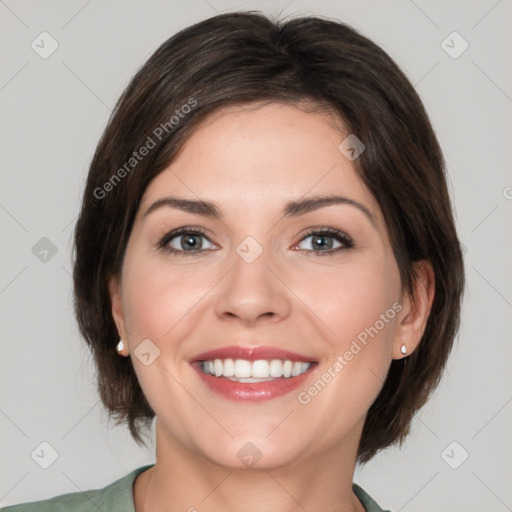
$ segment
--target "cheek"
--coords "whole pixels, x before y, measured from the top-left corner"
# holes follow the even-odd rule
[[[397,315],[401,309],[401,285],[397,266],[394,260],[387,260],[367,258],[360,260],[360,264],[349,265],[324,275],[319,274],[315,284],[309,285],[309,290],[303,293],[308,296],[309,304],[314,305],[314,312],[328,328],[326,337],[327,349],[321,362],[322,370],[314,388],[302,390],[307,394],[299,402],[304,403],[314,398],[318,405],[328,403],[334,407],[340,402],[358,409],[355,415],[364,414],[379,392],[385,379],[391,361],[395,328]],[[315,399],[320,393],[323,398]]]
[[[318,407],[328,402],[334,407],[341,403],[354,408],[354,416],[363,415],[376,397],[384,382],[391,360],[395,328],[397,315],[401,309],[401,286],[398,268],[394,259],[372,258],[362,258],[358,264],[350,265],[322,278],[321,284],[312,289],[312,303],[322,304],[322,310],[318,309],[318,314],[328,326],[331,332],[329,353],[323,361],[324,370],[320,375],[313,388],[307,389],[299,402],[304,403],[315,400]]]
[[[308,280],[303,296],[307,296],[307,305],[325,324],[330,332],[330,338],[338,349],[342,350],[350,340],[359,338],[363,343],[366,336],[387,338],[391,335],[398,302],[401,296],[400,279],[396,262],[375,258],[369,255],[356,262],[325,272],[316,272],[315,279]]]
[[[126,267],[124,286],[126,318],[129,331],[136,338],[151,338],[158,346],[178,325],[181,329],[189,320],[187,316],[195,306],[214,284],[213,279],[187,265],[177,269],[168,267],[156,260],[148,260],[139,259],[136,263],[126,262]]]
[[[186,427],[194,416],[201,417],[202,412],[186,391],[178,382],[183,380],[182,368],[184,351],[183,342],[194,327],[196,319],[194,312],[201,305],[200,301],[215,283],[213,277],[200,273],[190,265],[184,265],[177,270],[154,257],[139,257],[131,255],[125,261],[123,285],[125,314],[128,329],[131,355],[137,377],[146,397],[158,416],[165,417],[166,424],[175,432],[181,432],[182,437],[188,435]],[[158,349],[158,355],[147,366],[137,357],[137,347],[144,339],[149,339]],[[188,417],[184,427],[180,418]]]

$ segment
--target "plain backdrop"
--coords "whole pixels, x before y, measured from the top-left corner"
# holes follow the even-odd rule
[[[94,364],[74,322],[71,289],[71,239],[88,165],[115,102],[137,68],[165,40],[184,27],[221,12],[255,9],[283,17],[318,14],[348,22],[381,45],[405,71],[424,101],[445,154],[460,237],[464,245],[468,286],[464,302],[462,327],[441,386],[414,421],[410,437],[403,446],[390,448],[356,471],[355,479],[382,507],[398,511],[512,511],[512,408],[511,339],[512,317],[512,178],[511,167],[512,59],[512,4],[511,0],[449,1],[417,0],[376,1],[334,0],[257,1],[211,0],[167,1],[49,1],[1,0],[0,7],[2,65],[0,70],[1,168],[0,213],[2,255],[0,279],[1,342],[0,407],[0,504],[5,505],[51,497],[63,493],[102,487],[142,465],[154,462],[153,450],[141,449],[131,440],[126,428],[109,425],[96,393]],[[36,457],[45,452],[46,462]]]

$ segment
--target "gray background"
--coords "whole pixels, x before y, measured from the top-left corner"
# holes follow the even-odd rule
[[[0,503],[4,505],[104,486],[137,467],[154,461],[153,452],[138,448],[124,427],[109,426],[96,394],[94,365],[73,321],[71,287],[71,237],[88,164],[111,109],[133,73],[158,46],[179,29],[222,11],[257,9],[283,15],[321,14],[348,22],[379,43],[404,69],[424,100],[446,156],[460,237],[465,247],[468,287],[464,303],[462,329],[441,386],[414,422],[410,437],[401,449],[388,449],[356,472],[355,478],[383,507],[398,511],[512,511],[512,436],[511,336],[512,318],[511,230],[512,226],[511,120],[512,104],[512,2],[508,0],[454,1],[410,0],[387,1],[271,1],[193,0],[186,2],[99,1],[0,1],[2,63],[0,74],[1,161],[0,220],[2,231],[2,256],[0,280],[1,344],[0,458],[1,462]],[[44,59],[30,46],[34,40],[40,52],[51,50],[51,40],[38,35],[47,30],[59,45],[55,53]],[[454,58],[465,45],[454,30],[470,45],[466,51]],[[48,442],[58,455],[52,465],[52,449],[40,443]]]

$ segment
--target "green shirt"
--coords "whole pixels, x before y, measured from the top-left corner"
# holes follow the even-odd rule
[[[96,489],[83,492],[68,493],[45,500],[10,506],[0,509],[1,512],[127,512],[135,512],[133,497],[133,482],[139,474],[153,466],[153,464],[138,468],[127,475],[101,489]],[[384,512],[370,496],[357,484],[353,484],[353,490],[365,508],[366,512]]]

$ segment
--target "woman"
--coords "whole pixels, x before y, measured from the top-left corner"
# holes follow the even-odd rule
[[[311,17],[275,22],[257,13],[234,13],[217,16],[187,28],[164,43],[139,70],[120,99],[93,158],[75,233],[74,291],[78,324],[97,362],[100,398],[114,419],[127,423],[135,440],[141,444],[156,416],[156,464],[139,468],[103,489],[65,495],[4,510],[96,510],[150,512],[164,510],[287,510],[378,511],[382,509],[353,480],[356,461],[365,463],[380,450],[405,439],[413,416],[437,385],[458,329],[464,281],[462,255],[453,220],[441,151],[420,99],[402,72],[384,51],[344,23]]]

